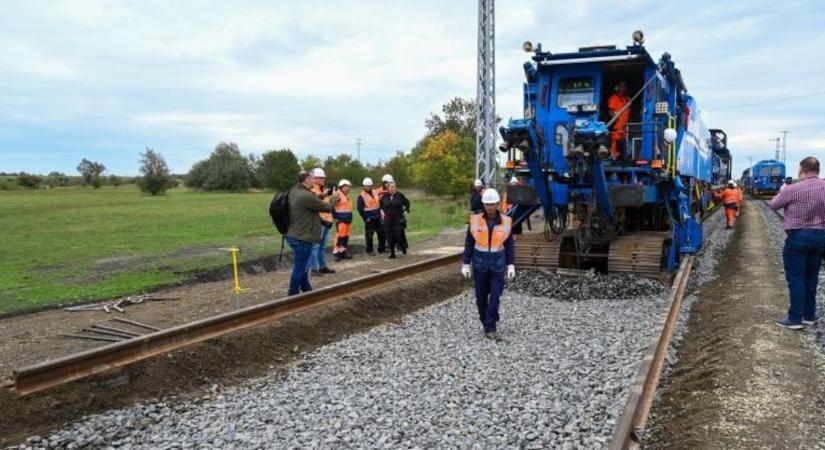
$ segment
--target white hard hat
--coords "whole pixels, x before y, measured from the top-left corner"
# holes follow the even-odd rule
[[[474,182],[474,186],[476,187],[480,187],[484,185],[480,179],[476,179]]]
[[[384,174],[382,178],[382,182],[393,182],[394,180],[391,174]]]
[[[511,178],[509,183],[512,185],[514,185],[518,184],[518,180],[515,176]]]
[[[312,175],[313,177],[326,178],[325,171],[321,168],[315,168],[314,170],[313,168]]]
[[[369,177],[363,178],[362,185],[367,187],[371,187],[374,185],[373,180]]]
[[[498,192],[494,189],[490,188],[490,189],[485,190],[482,196],[482,203],[487,204],[491,204],[500,202],[500,197]]]
[[[728,182],[728,186],[734,187],[735,186],[735,182],[731,180],[731,181]]]
[[[339,188],[345,186],[351,186],[351,183],[346,179],[341,179],[338,184],[338,186]]]

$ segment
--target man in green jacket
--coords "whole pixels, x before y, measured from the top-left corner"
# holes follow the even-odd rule
[[[315,183],[314,177],[310,173],[303,171],[298,174],[298,182],[291,190],[288,195],[289,213],[289,222],[286,240],[293,251],[293,268],[290,280],[288,295],[294,295],[300,292],[307,292],[312,290],[309,280],[309,261],[313,245],[320,242],[321,231],[320,212],[331,212],[333,208],[331,204],[323,201],[323,193],[321,198],[310,190]]]

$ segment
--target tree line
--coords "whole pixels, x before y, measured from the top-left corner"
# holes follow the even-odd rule
[[[409,151],[399,151],[389,159],[375,164],[364,164],[347,153],[322,159],[311,154],[300,160],[290,148],[268,151],[259,156],[253,154],[243,155],[235,143],[221,143],[215,148],[210,157],[195,164],[185,178],[185,185],[193,189],[208,191],[228,191],[239,192],[254,188],[282,191],[292,186],[299,171],[320,167],[325,170],[328,180],[335,181],[345,178],[357,185],[367,176],[378,179],[385,173],[392,174],[399,186],[419,188],[428,193],[442,195],[457,195],[468,191],[473,181],[475,160],[476,108],[474,101],[454,97],[443,106],[441,114],[433,114],[425,121],[426,133]]]
[[[425,120],[426,134],[408,151],[398,151],[390,159],[373,164],[365,164],[346,153],[322,159],[310,154],[301,159],[289,148],[267,151],[259,155],[251,154],[244,155],[234,142],[220,142],[208,158],[195,163],[183,178],[183,183],[189,188],[202,191],[242,192],[252,189],[267,189],[282,191],[293,185],[299,171],[322,167],[331,183],[345,178],[358,186],[366,176],[378,179],[385,173],[392,174],[399,186],[418,188],[428,193],[440,195],[456,195],[466,192],[472,185],[475,163],[476,105],[472,100],[453,98],[444,105],[440,114],[433,113]],[[178,184],[177,178],[171,174],[163,156],[150,147],[140,154],[140,176],[133,180],[142,192],[152,195],[161,195]],[[84,159],[76,167],[83,185],[99,188],[105,183],[119,186],[124,180],[114,175],[104,178],[106,167],[101,163]],[[63,173],[53,172],[46,177],[22,173],[17,175],[17,183],[22,187],[36,188],[46,184],[50,187],[68,186],[70,178]]]

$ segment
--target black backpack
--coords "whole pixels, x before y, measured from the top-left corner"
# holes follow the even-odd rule
[[[289,204],[288,197],[291,189],[284,192],[276,193],[271,202],[269,208],[269,213],[272,219],[274,225],[281,234],[284,235],[288,232],[289,218]]]

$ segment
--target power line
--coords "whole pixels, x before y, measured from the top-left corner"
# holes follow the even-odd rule
[[[712,111],[718,111],[742,108],[787,101],[818,96],[825,95],[825,91],[820,91],[818,92],[814,92],[793,96],[783,97],[767,100],[756,102],[742,104],[730,106],[719,108],[708,108]]]

